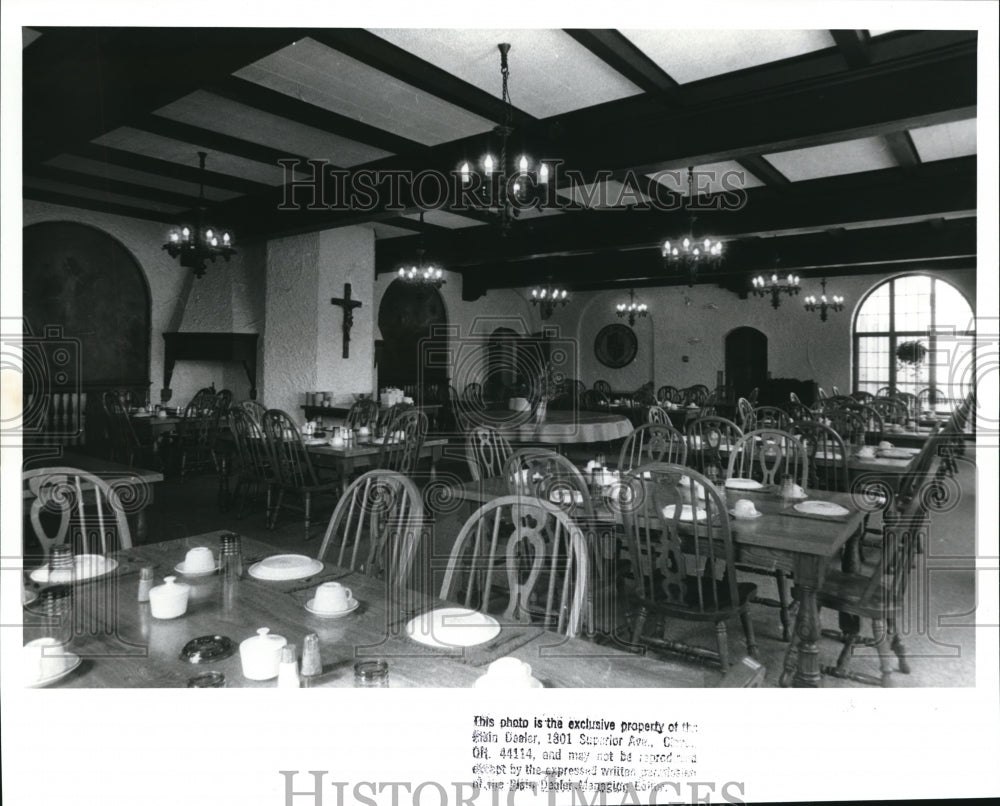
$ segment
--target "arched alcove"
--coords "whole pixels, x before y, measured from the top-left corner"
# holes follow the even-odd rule
[[[726,381],[736,398],[747,397],[755,387],[761,387],[767,379],[768,371],[768,339],[764,333],[752,327],[742,326],[729,331],[725,337],[725,363]]]
[[[448,320],[444,302],[438,290],[432,286],[395,280],[387,288],[379,305],[378,325],[382,338],[377,345],[378,383],[380,387],[391,386],[403,388],[420,384],[426,387],[447,382],[447,364],[439,360],[426,361],[429,352],[439,348],[428,342],[432,337],[437,341],[443,340],[440,349],[447,349],[447,338],[443,336]]]

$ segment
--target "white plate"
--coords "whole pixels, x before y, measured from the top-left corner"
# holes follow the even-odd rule
[[[764,484],[752,479],[732,478],[725,481],[725,486],[730,489],[755,490],[763,488]]]
[[[26,682],[24,687],[31,688],[41,688],[47,686],[64,678],[77,669],[82,664],[82,659],[73,653],[67,651],[66,655],[73,658],[67,667],[56,674],[46,677],[42,677],[32,682]]]
[[[324,438],[303,438],[303,444],[308,447],[311,446],[315,446],[326,445],[328,442],[328,440]]]
[[[272,581],[294,580],[311,576],[323,569],[322,561],[302,555],[292,554],[285,554],[269,557],[251,566],[248,571],[251,576],[258,579]]]
[[[325,611],[317,610],[314,606],[315,599],[310,599],[305,605],[305,609],[310,613],[318,617],[328,619],[334,619],[341,618],[357,610],[360,604],[358,600],[352,598],[347,608],[340,611]]]
[[[819,501],[806,501],[795,505],[793,508],[800,513],[825,516],[836,517],[848,515],[850,511],[846,508],[837,504],[831,502]]]
[[[735,510],[728,510],[731,516],[738,520],[753,520],[762,517],[764,513],[758,511],[753,515],[745,515],[741,516],[737,514]]]
[[[405,629],[408,636],[419,643],[436,648],[468,647],[483,644],[495,638],[502,630],[496,619],[478,611],[457,607],[447,607],[421,614],[408,622]]]
[[[193,571],[186,571],[186,561],[183,561],[175,566],[174,570],[183,575],[193,578],[208,576],[217,573],[221,566],[221,562],[217,560],[215,565],[212,569]]]
[[[112,572],[119,566],[117,560],[100,555],[84,554],[75,556],[75,580],[79,581],[99,577]],[[30,579],[37,583],[44,584],[48,582],[49,574],[49,566],[44,566],[33,570],[30,574]]]
[[[679,520],[683,522],[685,521],[689,522],[693,521],[693,511],[691,505],[683,505],[680,513]],[[669,505],[663,508],[662,514],[665,519],[673,519],[675,512],[675,505]],[[705,520],[707,513],[705,509],[697,509],[697,519],[700,521]]]
[[[146,412],[144,413],[137,413],[130,414],[131,417],[136,418],[147,418],[156,416],[155,413]]]

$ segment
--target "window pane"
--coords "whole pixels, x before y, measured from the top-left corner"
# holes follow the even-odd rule
[[[909,276],[895,279],[895,315],[894,330],[899,331],[914,331],[925,332],[931,327],[931,278],[920,276]]]
[[[879,387],[889,384],[889,359],[890,339],[886,337],[859,337],[858,342],[858,386],[860,390],[875,393]]]
[[[965,299],[957,289],[942,281],[935,281],[936,305],[936,321],[937,329],[949,334],[974,329],[973,312]]]
[[[887,283],[874,292],[866,299],[858,313],[856,321],[857,332],[888,331],[890,326],[889,317],[889,307],[891,283]]]

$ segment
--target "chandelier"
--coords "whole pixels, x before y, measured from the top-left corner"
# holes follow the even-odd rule
[[[540,308],[540,312],[542,320],[549,319],[557,306],[564,306],[569,302],[568,291],[555,285],[554,287],[549,280],[545,285],[531,289],[531,303]]]
[[[723,245],[721,241],[709,237],[697,238],[693,233],[696,216],[690,216],[691,226],[689,233],[672,240],[665,240],[661,246],[661,254],[666,266],[676,271],[683,271],[687,273],[689,286],[693,286],[697,280],[699,271],[702,266],[711,269],[717,268],[722,261]],[[695,207],[694,182],[693,166],[688,168],[688,192],[689,206]]]
[[[508,151],[509,141],[513,132],[513,108],[510,100],[508,55],[511,47],[510,43],[500,43],[503,114],[503,121],[492,130],[500,141],[500,150],[498,159],[489,151],[475,164],[466,160],[458,168],[463,197],[470,196],[476,200],[477,205],[494,213],[502,235],[507,236],[514,220],[519,217],[522,209],[526,209],[541,201],[541,189],[548,185],[550,178],[549,166],[540,160],[534,167],[526,154],[521,153],[515,160],[509,160]]]
[[[630,303],[619,303],[616,307],[617,314],[619,318],[628,318],[628,322],[630,326],[634,326],[637,318],[645,318],[648,314],[648,306],[644,303],[635,303],[634,289],[630,289],[629,293],[630,299]]]
[[[184,224],[170,231],[167,242],[161,247],[175,258],[179,258],[182,266],[192,269],[196,277],[204,276],[206,269],[206,260],[214,263],[217,257],[223,257],[228,263],[229,257],[237,253],[232,247],[233,237],[229,231],[221,231],[205,223],[206,205],[204,193],[204,181],[206,152],[199,151],[200,179],[199,204],[197,210],[197,218],[195,224]]]
[[[418,261],[412,265],[399,268],[397,274],[399,279],[405,281],[439,289],[445,282],[442,269],[425,261],[425,250],[422,236],[420,245],[416,251]],[[420,212],[420,224],[424,224],[424,211]]]
[[[822,294],[818,299],[813,295],[807,296],[804,300],[804,306],[807,311],[811,312],[820,311],[820,321],[825,322],[828,318],[828,311],[839,312],[843,310],[844,304],[844,297],[838,295],[834,295],[829,299],[826,294],[826,279],[821,280]]]
[[[800,277],[790,273],[785,277],[781,279],[775,271],[768,279],[759,274],[752,279],[752,291],[755,296],[762,297],[770,296],[772,308],[779,308],[782,294],[795,295],[800,291]]]

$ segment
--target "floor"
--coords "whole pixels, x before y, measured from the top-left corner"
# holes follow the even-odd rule
[[[959,471],[953,482],[946,482],[944,500],[932,514],[930,541],[911,580],[907,616],[900,628],[910,661],[911,674],[893,674],[892,684],[899,687],[975,686],[975,532],[976,502],[974,450],[959,459]],[[219,529],[231,529],[253,538],[266,541],[282,551],[316,555],[333,502],[327,501],[316,514],[311,541],[304,541],[302,519],[297,512],[282,512],[273,532],[265,528],[262,503],[250,508],[243,518],[238,519],[235,511],[219,512],[214,476],[205,475],[181,481],[170,479],[156,486],[154,501],[148,513],[148,542],[173,539]],[[787,644],[782,641],[777,610],[757,605],[752,609],[760,660],[767,668],[764,686],[776,686]],[[436,522],[433,541],[437,551],[447,551],[462,521],[465,510],[458,509]],[[878,677],[879,665],[873,648],[858,648],[851,668]],[[714,645],[713,629],[696,626],[697,636],[684,627],[678,635],[710,647]],[[821,664],[834,664],[841,646],[830,638],[820,641]],[[744,651],[741,628],[737,622],[729,627],[731,653],[738,658]],[[754,577],[763,596],[775,596],[774,581],[764,577]],[[859,687],[857,682],[826,677],[826,687]],[[822,618],[824,628],[837,628],[837,613],[824,610]],[[465,473],[458,464],[441,468],[440,476]]]

